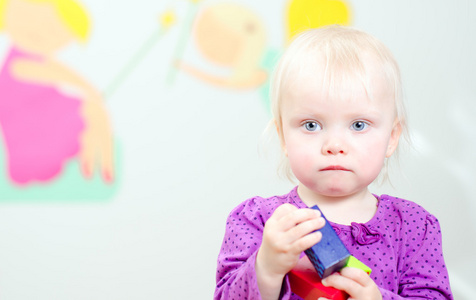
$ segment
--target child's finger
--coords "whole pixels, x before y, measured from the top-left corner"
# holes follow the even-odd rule
[[[367,273],[362,270],[356,268],[346,267],[348,268],[344,268],[340,271],[341,275],[352,280],[356,282],[362,286],[367,286],[373,283],[373,281]]]
[[[294,245],[294,252],[296,253],[300,253],[313,246],[317,243],[321,241],[322,237],[322,233],[318,231],[316,231],[308,234],[301,238],[295,241],[293,247]]]
[[[272,215],[271,219],[272,218],[278,220],[279,220],[290,213],[291,212],[297,210],[298,208],[291,204],[287,203],[286,203],[277,207]]]
[[[341,273],[336,273],[324,279],[322,282],[325,286],[330,286],[340,290],[342,290],[349,294],[351,299],[374,299],[381,298],[380,292],[377,286],[367,273],[359,269],[353,268],[345,268],[341,270]]]
[[[278,231],[283,232],[287,230],[287,225],[282,222],[283,217],[289,214],[293,211],[298,209],[296,207],[290,204],[286,203],[277,207],[273,213],[270,218],[266,223],[265,227],[272,228]]]
[[[296,209],[283,216],[279,221],[282,225],[284,231],[287,231],[306,221],[319,218],[321,216],[319,211],[314,210],[310,209]]]
[[[345,277],[338,273],[335,273],[327,277],[321,281],[324,286],[331,287],[347,292],[349,295],[353,296],[357,294],[359,294],[359,292],[362,288],[362,286],[355,281],[349,278]]]
[[[300,238],[308,234],[321,228],[325,225],[325,221],[323,217],[315,215],[313,218],[301,222],[289,230],[290,234],[296,237],[296,238]]]

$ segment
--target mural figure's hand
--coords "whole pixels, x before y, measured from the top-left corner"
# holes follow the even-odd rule
[[[85,124],[84,130],[81,136],[81,148],[79,156],[83,174],[86,177],[92,177],[96,164],[105,182],[111,183],[114,177],[113,141],[110,121],[100,95],[92,92],[87,95],[82,104],[82,112]]]
[[[218,86],[227,88],[238,89],[249,89],[258,87],[266,81],[267,77],[267,72],[257,67],[254,69],[241,68],[244,70],[238,70],[238,68],[234,70],[234,73],[228,76],[220,76],[205,72],[193,66],[182,61],[175,61],[175,67],[205,82]]]

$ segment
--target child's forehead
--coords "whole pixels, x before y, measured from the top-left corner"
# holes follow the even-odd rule
[[[345,76],[350,77],[355,76],[364,77],[372,77],[385,75],[386,62],[371,51],[343,51],[336,53],[331,51],[327,52],[322,50],[317,51],[313,51],[297,53],[296,57],[289,61],[285,67],[285,71],[293,78],[304,76],[314,75],[314,77],[322,77]]]
[[[349,98],[354,94],[358,94],[364,92],[368,94],[369,98],[383,94],[393,93],[394,88],[390,78],[386,74],[383,66],[375,59],[371,57],[366,58],[360,64],[350,65],[340,62],[329,63],[324,56],[317,56],[304,62],[289,66],[287,74],[282,83],[282,91],[285,93],[303,92],[310,89],[326,94],[332,97],[345,98]]]
[[[367,114],[378,115],[388,114],[392,115],[396,113],[396,102],[392,92],[381,83],[376,83],[372,86],[366,86],[357,80],[351,80],[346,84],[332,89],[328,85],[324,85],[315,81],[308,80],[295,83],[294,88],[288,88],[283,95],[280,110],[283,115],[295,114],[300,115],[310,115],[326,113],[330,116],[345,114],[353,118],[357,115]]]

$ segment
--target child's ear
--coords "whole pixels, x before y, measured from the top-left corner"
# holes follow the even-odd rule
[[[396,118],[394,122],[393,127],[389,141],[387,150],[386,155],[387,159],[388,158],[393,154],[396,149],[397,148],[402,131],[402,127],[400,122],[398,118]]]
[[[274,119],[274,123],[280,142],[282,150],[285,156],[287,157],[287,153],[286,144],[284,138],[283,131],[282,133],[282,128],[276,119]]]

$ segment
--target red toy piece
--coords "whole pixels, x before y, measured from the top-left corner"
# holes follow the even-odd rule
[[[321,279],[307,256],[303,256],[298,263],[288,274],[292,292],[296,294],[305,300],[316,300],[320,297],[324,297],[333,300],[344,300],[348,299],[348,295],[343,291],[330,287],[326,287],[321,283]]]
[[[323,297],[334,300],[344,300],[348,299],[348,295],[344,292],[330,287],[326,287],[321,283],[321,279],[307,256],[303,256],[295,267],[288,274],[292,292],[296,294],[305,300],[316,300],[320,297]],[[351,267],[361,269],[370,275],[372,270],[367,266],[353,256],[350,256],[348,261],[345,267]]]

